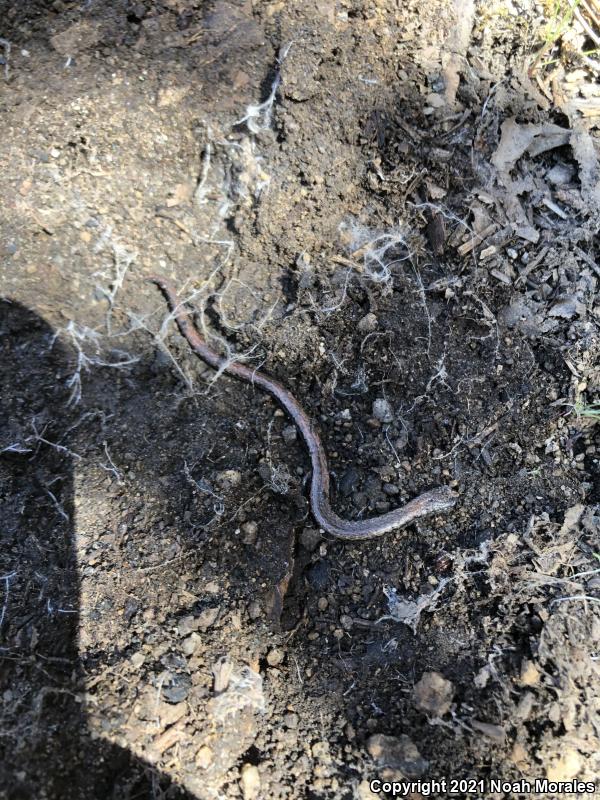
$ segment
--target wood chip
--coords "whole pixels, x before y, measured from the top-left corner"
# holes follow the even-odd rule
[[[511,285],[512,282],[509,276],[497,269],[492,269],[489,273],[506,285]]]
[[[498,229],[498,225],[495,223],[491,223],[477,236],[473,236],[466,242],[459,247],[458,250],[459,255],[464,256],[480,245],[491,235]]]

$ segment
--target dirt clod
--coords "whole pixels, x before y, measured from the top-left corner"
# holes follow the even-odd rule
[[[419,777],[429,768],[428,760],[423,759],[414,743],[405,735],[397,737],[380,734],[374,734],[367,740],[367,749],[370,755],[378,765],[400,770],[402,774],[408,777]]]
[[[441,717],[449,711],[454,693],[454,688],[451,682],[447,680],[438,672],[425,672],[422,676],[418,683],[415,684],[413,691],[413,699],[415,707],[423,711],[436,717]]]

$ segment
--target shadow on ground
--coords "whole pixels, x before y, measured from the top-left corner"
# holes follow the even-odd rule
[[[37,315],[15,302],[0,301],[0,465],[2,544],[0,627],[0,693],[2,697],[2,734],[0,738],[0,796],[14,800],[29,798],[137,798],[162,796],[181,798],[193,797],[125,749],[91,735],[86,722],[84,672],[78,651],[80,581],[75,546],[73,487],[74,456],[69,453],[69,427],[73,422],[66,413],[68,394],[63,377],[71,360],[47,324]],[[39,438],[32,442],[32,419]]]

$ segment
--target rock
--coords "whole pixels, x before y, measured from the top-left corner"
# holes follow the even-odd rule
[[[257,523],[254,521],[249,521],[244,523],[241,527],[242,535],[242,541],[244,544],[251,545],[255,543],[257,539],[258,527]]]
[[[139,669],[145,661],[145,657],[141,652],[137,652],[131,657],[130,662],[134,669]]]
[[[207,703],[208,712],[220,723],[229,718],[236,717],[245,709],[263,713],[265,706],[265,699],[263,689],[263,680],[260,674],[253,671],[250,667],[246,666],[236,669],[228,657],[220,658],[213,668],[215,678],[214,687],[216,695]]]
[[[258,796],[260,789],[260,774],[257,767],[246,762],[241,769],[241,778],[240,783],[244,800],[255,800]]]
[[[130,622],[139,610],[139,602],[133,598],[127,598],[123,612],[123,616],[126,622]]]
[[[348,615],[340,615],[340,625],[346,630],[351,630],[353,626],[353,622],[352,618]]]
[[[437,93],[433,92],[429,93],[425,99],[426,104],[432,108],[436,109],[445,106],[446,102],[444,97]]]
[[[242,476],[241,471],[230,469],[217,473],[216,478],[217,484],[222,488],[226,489],[240,486],[242,482]]]
[[[285,655],[283,651],[276,648],[272,648],[267,655],[267,663],[271,666],[278,666],[283,662]]]
[[[576,777],[583,765],[582,758],[576,750],[569,748],[560,756],[551,762],[546,771],[546,776],[549,781],[569,781]]]
[[[518,769],[524,770],[528,768],[529,760],[527,752],[522,744],[516,741],[511,752],[511,759]]]
[[[317,529],[309,528],[305,528],[300,535],[300,542],[303,548],[312,553],[316,548],[321,540],[322,537],[320,533]]]
[[[549,316],[554,317],[558,317],[569,320],[573,318],[577,315],[584,316],[586,309],[585,305],[575,296],[564,296],[556,302],[548,312]]]
[[[197,633],[193,633],[185,639],[182,644],[182,652],[187,656],[193,655],[196,649],[201,641],[201,637]]]
[[[186,615],[186,616],[180,619],[177,625],[177,632],[180,637],[184,638],[188,636],[197,630],[199,626],[198,620],[194,616],[190,615]]]
[[[375,314],[371,312],[366,315],[359,321],[358,326],[358,330],[362,333],[370,333],[376,330],[378,326],[378,320]]]
[[[164,681],[162,685],[162,696],[167,703],[174,704],[181,704],[187,697],[191,688],[192,683],[191,678],[187,673],[169,673]]]
[[[317,741],[311,746],[312,757],[322,762],[328,763],[331,762],[331,757],[329,749],[329,743],[325,741]]]
[[[406,777],[415,778],[424,774],[429,767],[429,762],[421,756],[416,746],[408,736],[404,735],[397,737],[380,734],[373,734],[367,741],[367,750],[378,766],[387,767],[400,770]]]
[[[373,402],[372,409],[372,413],[375,418],[381,422],[386,423],[392,422],[394,418],[394,414],[390,404],[385,398],[378,398]]]
[[[419,682],[414,686],[413,693],[413,701],[416,708],[436,717],[441,717],[449,711],[454,693],[454,688],[452,683],[444,678],[440,673],[433,671],[423,673]]]
[[[325,590],[329,583],[330,575],[330,566],[328,561],[323,559],[311,566],[307,572],[307,579],[310,585],[314,590],[319,591]]]
[[[102,35],[99,23],[88,20],[82,20],[71,25],[65,30],[50,37],[50,42],[55,50],[64,57],[72,57],[85,50],[94,47],[100,40]]]
[[[523,686],[535,686],[539,684],[541,673],[534,663],[524,658],[521,665],[520,681]]]
[[[216,606],[218,607],[204,609],[200,614],[197,620],[198,626],[200,629],[205,630],[213,625],[216,621],[219,615],[220,611],[220,606]]]
[[[201,769],[207,769],[212,763],[214,759],[214,755],[212,749],[206,745],[203,745],[198,751],[195,761],[197,766]]]
[[[136,21],[140,21],[144,19],[147,13],[146,6],[142,2],[138,2],[133,4],[130,11],[130,17],[133,17]]]
[[[260,604],[256,601],[252,601],[248,607],[248,614],[251,620],[256,620],[261,616],[262,612]]]

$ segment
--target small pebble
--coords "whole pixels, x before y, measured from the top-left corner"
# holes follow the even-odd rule
[[[193,632],[197,630],[199,626],[197,621],[195,617],[191,615],[187,615],[178,621],[177,628],[177,632],[179,636],[183,638],[189,636]]]
[[[204,744],[199,750],[196,756],[196,762],[197,766],[201,769],[207,769],[212,763],[214,759],[213,753],[210,747]]]
[[[244,800],[254,800],[257,798],[260,791],[260,774],[256,766],[247,763],[243,765],[241,772],[241,787]]]
[[[254,521],[249,521],[244,523],[241,527],[242,535],[242,541],[244,544],[251,545],[255,543],[257,539],[258,527],[257,523]]]
[[[185,673],[169,673],[162,686],[162,694],[165,701],[172,704],[177,704],[185,700],[189,693],[192,683],[190,676]]]
[[[271,666],[278,666],[283,662],[285,655],[283,651],[277,648],[272,648],[267,655],[267,663]]]
[[[342,615],[340,618],[340,624],[345,630],[349,630],[353,627],[353,622],[351,617],[347,615]]]
[[[252,601],[248,607],[248,614],[251,620],[256,620],[261,616],[262,612],[260,604],[256,601]]]
[[[284,715],[283,722],[286,727],[292,729],[296,729],[298,725],[298,718],[297,714],[291,712]]]
[[[392,422],[394,418],[394,414],[390,402],[383,398],[378,398],[373,402],[372,411],[374,417],[381,422],[386,423]]]
[[[223,488],[229,488],[241,485],[242,479],[241,471],[230,469],[217,473],[216,481],[219,486]]]
[[[130,660],[132,665],[135,669],[139,669],[145,661],[145,658],[143,654],[138,652],[132,656]]]
[[[423,673],[421,680],[414,686],[413,695],[413,700],[415,707],[423,711],[436,717],[441,717],[449,711],[454,693],[454,688],[452,683],[444,678],[439,672],[432,671]]]
[[[358,324],[358,328],[361,333],[370,333],[376,330],[378,326],[378,319],[374,313],[369,313],[360,320]]]
[[[220,611],[220,607],[218,605],[217,607],[204,609],[200,614],[198,618],[198,627],[202,629],[206,629],[212,626],[216,621],[219,615]]]
[[[193,655],[198,645],[201,641],[201,637],[197,633],[193,633],[183,641],[181,648],[184,655],[189,656]]]

